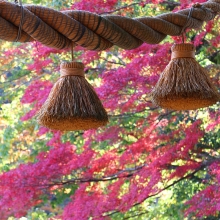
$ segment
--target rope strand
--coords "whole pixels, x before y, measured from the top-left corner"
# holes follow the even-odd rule
[[[204,21],[212,20],[220,11],[220,0],[210,0],[201,4],[196,4],[190,9],[186,9],[175,12],[167,13],[153,17],[131,18],[113,15],[108,15],[102,16],[85,11],[76,11],[70,10],[61,12],[45,7],[33,5],[27,5],[23,6],[21,0],[19,0],[20,6],[14,3],[11,3],[5,0],[0,0],[0,39],[11,41],[13,38],[20,42],[24,42],[36,40],[49,47],[58,49],[71,48],[73,42],[89,50],[105,50],[115,45],[123,49],[129,50],[139,47],[142,43],[157,44],[163,40],[167,35],[174,36],[180,36],[183,31],[187,28],[201,28]]]

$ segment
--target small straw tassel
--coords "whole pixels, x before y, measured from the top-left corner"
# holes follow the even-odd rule
[[[155,87],[150,94],[152,101],[154,104],[163,108],[175,110],[194,110],[200,108],[209,106],[214,104],[220,100],[220,96],[211,81],[206,70],[195,60],[195,49],[194,45],[186,43],[172,45],[171,51],[172,49],[172,59],[163,72],[160,77]]]
[[[64,131],[85,130],[97,128],[106,125],[108,121],[108,117],[106,112],[101,102],[93,88],[87,81],[84,76],[84,64],[77,62],[70,62],[66,63],[61,63],[61,75],[60,79],[56,82],[49,95],[46,101],[38,113],[37,117],[39,124],[48,128],[58,130]]]

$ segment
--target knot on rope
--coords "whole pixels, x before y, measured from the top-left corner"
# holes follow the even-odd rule
[[[62,64],[61,62],[60,71],[61,69],[60,77],[72,76],[76,76],[85,77],[84,68],[84,67],[83,63],[75,62],[63,62]]]

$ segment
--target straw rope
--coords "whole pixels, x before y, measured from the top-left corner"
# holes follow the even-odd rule
[[[18,4],[12,3],[2,0],[0,0],[0,39],[9,41],[29,42],[35,40],[49,47],[60,49],[67,48],[71,48],[73,42],[89,50],[105,50],[115,45],[126,50],[137,48],[144,42],[151,44],[157,44],[163,40],[167,35],[176,36],[181,35],[184,28],[201,28],[204,21],[208,21],[214,19],[215,15],[220,12],[220,0],[210,0],[202,4],[195,4],[193,10],[186,9],[175,12],[167,13],[153,17],[131,18],[113,15],[108,15],[102,16],[85,11],[76,11],[70,10],[61,12],[45,7],[33,5],[27,5],[19,6]],[[19,27],[23,29],[19,33]]]

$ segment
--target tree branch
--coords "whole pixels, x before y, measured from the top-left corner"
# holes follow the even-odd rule
[[[100,13],[99,15],[107,14],[111,14],[118,11],[122,10],[126,8],[132,7],[139,4],[143,3],[145,2],[139,1],[141,2],[137,2],[124,6],[121,7],[111,11]],[[164,1],[159,4],[165,4],[169,5],[173,7],[180,6],[180,3],[169,1]]]
[[[142,169],[142,168],[147,165],[145,164],[132,168],[128,168],[124,170],[120,170],[120,171],[112,175],[100,178],[77,178],[60,182],[55,182],[48,185],[47,186],[49,187],[57,185],[65,185],[74,183],[75,184],[83,183],[88,182],[103,182],[113,180],[120,178],[128,178],[132,176]],[[120,174],[126,173],[128,172],[128,174],[122,175]]]
[[[135,5],[140,4],[140,2],[135,2],[137,3],[134,3],[121,7],[111,11],[101,13],[98,15],[109,14],[110,14],[121,10],[127,8],[131,7]]]
[[[140,202],[136,203],[131,207],[133,207],[137,206],[144,202],[146,200],[157,195],[166,190],[170,188],[180,182],[184,180],[192,177],[198,172],[208,166],[212,164],[213,162],[220,161],[220,158],[218,158],[215,160],[207,161],[201,164],[202,165],[191,173],[177,180],[163,188],[156,193],[150,195],[145,198]],[[117,210],[115,211],[114,211],[106,215],[104,215],[101,217],[106,216],[110,216],[119,212],[121,211]]]

